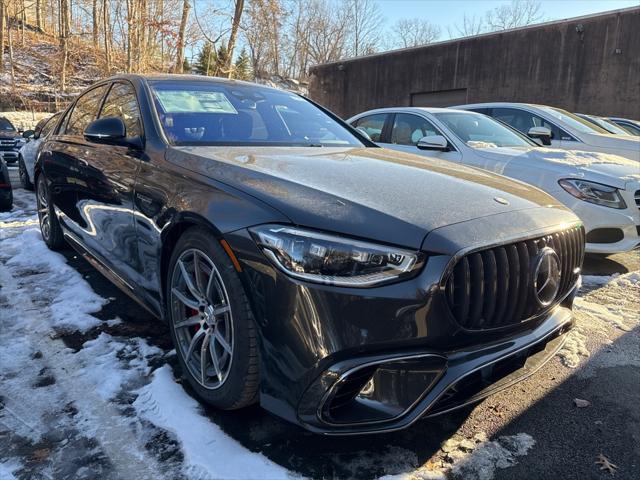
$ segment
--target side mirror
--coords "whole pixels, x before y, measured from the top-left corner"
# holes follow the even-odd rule
[[[27,130],[22,133],[22,137],[26,139],[31,139],[35,137],[35,131],[33,130]]]
[[[552,134],[551,130],[545,127],[533,127],[529,129],[527,134],[530,138],[538,140],[545,146],[551,145]]]
[[[104,117],[93,121],[88,125],[84,131],[84,135],[85,139],[91,142],[112,145],[134,147],[141,148],[139,139],[128,139],[126,136],[126,127],[122,119],[118,117]]]
[[[416,145],[418,149],[423,150],[449,151],[448,142],[446,138],[440,135],[434,135],[430,136],[426,136],[420,139]]]
[[[373,140],[371,138],[364,128],[360,127],[357,127],[356,130],[359,133],[367,139],[371,141]]]

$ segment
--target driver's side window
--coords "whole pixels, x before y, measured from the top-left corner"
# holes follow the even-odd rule
[[[408,145],[416,146],[419,140],[426,136],[442,135],[431,122],[419,116],[411,114],[399,113],[395,117],[391,135],[391,144]]]
[[[552,134],[551,138],[555,140],[571,140],[572,138],[561,129],[554,124],[528,111],[512,108],[493,108],[491,116],[496,119],[501,121],[509,125],[527,136],[530,129],[534,127],[544,127],[550,130]]]

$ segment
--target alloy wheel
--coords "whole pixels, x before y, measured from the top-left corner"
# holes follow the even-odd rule
[[[49,240],[51,232],[51,226],[50,211],[48,201],[47,189],[46,182],[41,175],[38,181],[37,196],[37,209],[42,237],[47,241]]]
[[[207,254],[197,249],[187,249],[180,255],[174,267],[171,280],[171,303],[172,326],[177,342],[177,348],[191,376],[206,389],[217,389],[225,383],[232,365],[234,339],[231,307],[225,286],[217,268]]]

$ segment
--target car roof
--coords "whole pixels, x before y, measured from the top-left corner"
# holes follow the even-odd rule
[[[384,108],[372,109],[359,113],[353,116],[359,116],[365,114],[378,113],[409,112],[419,113],[420,112],[434,114],[432,113],[452,112],[456,112],[468,114],[479,115],[475,112],[471,112],[464,110],[451,108],[429,107],[386,107]]]
[[[548,107],[547,105],[530,103],[518,102],[486,102],[482,103],[465,104],[456,106],[462,109],[471,107],[475,107],[479,108],[484,107],[514,107],[519,106],[539,108],[542,107]]]
[[[229,85],[241,85],[264,89],[279,91],[284,90],[265,85],[234,79],[191,74],[166,74],[157,73],[153,74],[118,74],[105,79],[104,81],[127,80],[137,83],[140,82],[145,83],[151,81],[173,81],[196,82]]]

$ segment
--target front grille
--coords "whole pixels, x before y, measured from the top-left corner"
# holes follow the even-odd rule
[[[558,292],[552,305],[566,296],[576,281],[583,261],[585,236],[583,227],[580,226],[552,234],[472,253],[461,258],[456,264],[446,283],[446,298],[451,311],[458,324],[465,329],[476,330],[499,328],[519,323],[540,313],[545,309],[533,297],[533,261],[543,247],[551,247],[558,255],[560,267],[560,284]]]
[[[16,146],[16,141],[14,140],[0,140],[0,151],[13,151]]]

